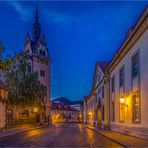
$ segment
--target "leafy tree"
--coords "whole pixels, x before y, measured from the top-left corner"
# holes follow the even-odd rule
[[[20,105],[20,100],[21,102],[20,96],[21,96],[20,92],[21,94],[20,87],[21,82],[26,76],[27,64],[24,58],[23,58],[19,56],[11,60],[12,64],[6,71],[6,83],[11,91],[11,94],[10,92],[8,100],[9,102],[9,107],[14,107],[14,106],[16,107]]]
[[[36,73],[32,73],[28,75],[21,81],[20,86],[20,100],[21,100],[20,104],[23,108],[27,108],[30,109],[28,108],[38,107],[40,112],[43,112],[44,101],[44,97],[45,97],[47,92],[47,88],[42,84],[40,82],[38,79],[38,74]]]
[[[11,63],[10,64],[10,60],[4,60],[3,58],[3,54],[4,48],[2,44],[2,42],[0,42],[0,71],[2,71],[6,69],[8,67],[9,67]]]
[[[33,111],[33,108],[36,107],[38,108],[38,111],[43,112],[44,110],[44,97],[45,97],[47,92],[47,88],[42,84],[40,82],[38,79],[38,74],[36,73],[28,73],[28,64],[25,59],[21,56],[18,56],[13,59],[13,66],[10,67],[6,74],[6,82],[9,87],[11,91],[11,92],[8,99],[9,101],[9,107],[11,108],[15,107],[16,108],[22,108],[25,110]]]

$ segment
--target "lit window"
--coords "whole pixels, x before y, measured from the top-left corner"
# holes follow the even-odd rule
[[[120,104],[120,122],[124,122],[125,120],[125,107],[121,102]]]
[[[139,75],[139,61],[140,60],[139,56],[140,58],[139,53],[138,51],[132,58],[132,78],[133,78]]]
[[[136,95],[133,95],[133,121],[136,122],[140,122],[140,115],[141,117],[140,112],[140,99],[138,94],[134,94]]]

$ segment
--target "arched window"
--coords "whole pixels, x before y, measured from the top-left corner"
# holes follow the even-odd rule
[[[31,64],[29,62],[28,69],[28,73],[31,73]]]
[[[40,55],[42,55],[42,49],[40,49]]]
[[[46,54],[44,50],[43,52],[43,56],[46,56]]]

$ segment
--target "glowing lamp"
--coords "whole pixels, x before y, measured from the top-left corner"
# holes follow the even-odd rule
[[[125,103],[125,98],[123,97],[120,98],[120,103],[123,104]]]
[[[90,115],[93,113],[89,112],[89,116]]]
[[[34,109],[34,112],[37,112],[38,110],[38,108],[36,106]]]

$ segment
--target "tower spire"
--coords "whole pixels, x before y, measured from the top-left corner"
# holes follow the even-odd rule
[[[33,34],[33,39],[35,43],[37,43],[41,33],[40,23],[39,22],[38,9],[38,2],[36,2],[36,6],[35,15],[35,21],[34,21],[32,30]]]
[[[38,17],[39,19],[38,14],[38,1],[36,1],[36,10],[35,17],[35,21],[38,22]]]

